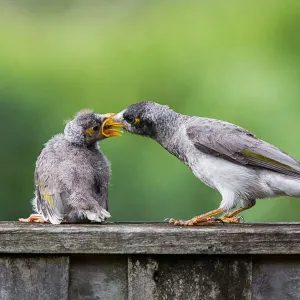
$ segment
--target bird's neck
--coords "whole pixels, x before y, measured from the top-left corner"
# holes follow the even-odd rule
[[[95,150],[100,150],[100,146],[98,142],[96,142],[87,147],[88,149]]]
[[[164,118],[159,122],[157,122],[156,138],[155,138],[157,142],[163,146],[166,150],[170,151],[170,146],[172,145],[172,141],[175,135],[180,131],[181,127],[185,124],[189,117],[172,111],[168,116]]]
[[[67,141],[76,146],[85,148],[93,150],[94,149],[99,149],[98,141],[90,141],[86,139],[82,132],[82,129],[78,126],[74,126],[74,124],[72,121],[68,123],[67,124],[64,131],[64,136]]]
[[[65,135],[65,139],[71,144],[81,148],[85,148],[89,150],[100,150],[100,147],[98,142],[92,143],[87,145],[85,142],[86,141],[80,141],[82,140],[75,139],[67,135]]]
[[[78,146],[82,146],[83,148],[84,144],[84,140],[79,139],[74,137],[74,136],[66,134],[64,136],[66,140],[70,143]]]

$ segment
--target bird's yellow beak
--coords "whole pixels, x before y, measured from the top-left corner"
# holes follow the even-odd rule
[[[120,130],[126,125],[124,124],[113,121],[112,117],[116,115],[117,114],[107,114],[107,117],[102,124],[101,129],[101,134],[106,137],[122,136],[121,135]]]

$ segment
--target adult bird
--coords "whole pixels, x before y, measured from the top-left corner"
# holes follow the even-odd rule
[[[285,196],[300,197],[300,162],[271,144],[260,139],[248,131],[236,125],[220,120],[180,114],[175,112],[168,107],[147,101],[134,104],[128,107],[113,117],[113,121],[125,123],[124,129],[128,132],[152,138],[191,169],[195,176],[206,184],[220,193],[222,198],[219,208],[186,221],[170,219],[170,223],[177,225],[201,225],[212,224],[216,222],[213,216],[225,212],[221,218],[222,222],[235,223],[240,221],[239,213],[254,206],[257,199],[279,196]],[[242,207],[232,212],[228,212],[235,207],[240,199]]]
[[[59,224],[63,221],[71,222],[84,221],[88,220],[97,222],[101,222],[110,216],[108,209],[108,187],[110,175],[110,164],[108,160],[100,150],[98,142],[106,138],[120,135],[118,129],[123,125],[115,122],[110,118],[111,114],[104,115],[96,114],[89,110],[85,110],[78,113],[76,117],[67,123],[65,127],[64,134],[55,135],[51,140],[47,142],[36,162],[35,176],[35,196],[32,202],[35,210],[37,214],[33,214],[27,219],[18,219],[24,222],[43,222],[48,221],[54,224]]]

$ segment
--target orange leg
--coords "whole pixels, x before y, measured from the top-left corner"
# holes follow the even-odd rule
[[[47,222],[43,219],[42,215],[36,214],[31,214],[27,219],[21,218],[19,218],[20,223],[21,222],[25,222],[29,223],[32,222],[41,223],[45,223]]]
[[[218,209],[216,209],[207,213],[197,216],[189,220],[184,221],[182,220],[178,220],[171,218],[169,221],[171,224],[179,226],[185,226],[204,225],[212,225],[216,223],[217,223],[217,221],[212,219],[209,219],[212,217],[225,211],[219,207]]]
[[[225,223],[239,223],[242,217],[238,216],[237,215],[242,212],[249,209],[254,206],[247,206],[249,207],[241,208],[240,208],[236,210],[231,213],[228,213],[221,216],[220,220]]]

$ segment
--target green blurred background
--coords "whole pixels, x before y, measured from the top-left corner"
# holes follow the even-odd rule
[[[212,117],[238,124],[300,159],[300,0],[244,1],[136,1],[132,0],[114,1],[59,0],[54,1],[22,0],[0,0],[0,127],[2,138],[0,150],[1,168],[0,220],[12,220],[29,215],[31,211],[30,199],[33,195],[33,176],[35,161],[45,143],[53,135],[63,131],[65,120],[70,118],[80,109],[89,107],[100,113],[120,111],[133,102],[150,100],[165,104],[184,114]],[[219,194],[203,184],[181,163],[152,140],[126,134],[121,137],[106,140],[100,145],[112,164],[112,177],[109,196],[110,211],[114,221],[160,221],[168,217],[189,218],[217,207],[221,199]],[[245,221],[300,221],[300,199],[278,198],[270,200],[260,200],[254,208],[244,213]]]

